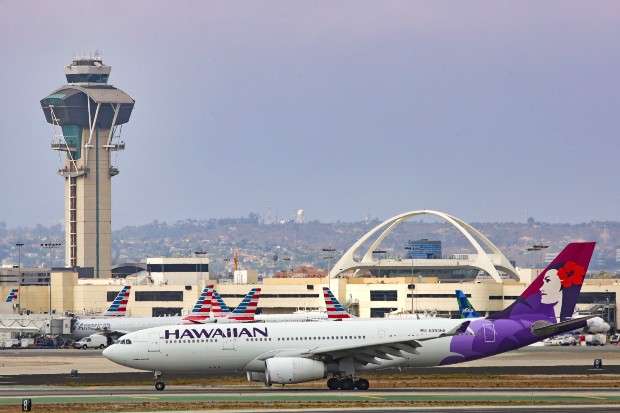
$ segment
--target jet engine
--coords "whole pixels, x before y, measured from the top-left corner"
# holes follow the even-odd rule
[[[319,379],[326,377],[326,365],[322,362],[306,358],[296,357],[275,357],[266,360],[265,382],[267,385],[276,384],[286,384],[297,383]]]

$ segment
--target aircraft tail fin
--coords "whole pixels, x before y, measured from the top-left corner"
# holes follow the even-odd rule
[[[112,316],[117,317],[126,315],[127,305],[129,297],[131,286],[124,286],[121,290],[117,295],[108,309],[103,315],[106,316]]]
[[[201,322],[209,318],[210,317],[212,296],[213,294],[213,285],[206,285],[202,290],[198,297],[196,302],[190,313],[182,318],[182,320],[187,321],[191,321],[192,323]]]
[[[572,317],[589,264],[595,246],[595,242],[576,242],[568,244],[546,268],[540,273],[515,302],[504,310],[489,317],[495,319],[502,318],[527,319],[532,321],[545,320],[551,323],[564,322]]]
[[[230,320],[247,322],[248,321],[254,321],[254,317],[257,311],[258,306],[258,302],[260,297],[261,288],[252,288],[245,296],[237,307],[227,316]]]
[[[231,311],[217,291],[217,290],[213,289],[212,293],[211,302],[211,313],[213,317],[218,318],[223,317],[230,313]]]
[[[455,290],[456,297],[459,308],[460,318],[466,319],[469,318],[475,318],[480,317],[479,313],[476,311],[469,301],[466,294],[461,290]]]
[[[6,300],[5,302],[10,303],[11,303],[17,300],[18,296],[18,290],[17,288],[13,288],[11,289],[10,289],[7,295]]]
[[[326,308],[328,319],[335,320],[348,319],[353,317],[344,307],[337,299],[331,290],[327,287],[323,287],[323,292]]]

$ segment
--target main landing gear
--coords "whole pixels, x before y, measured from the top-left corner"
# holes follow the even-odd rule
[[[337,377],[333,377],[327,380],[327,387],[331,390],[344,390],[348,391],[355,390],[365,391],[369,389],[369,383],[367,379],[361,378],[354,379],[350,377],[345,377],[341,378]]]
[[[162,373],[158,371],[154,371],[154,382],[155,380],[154,386],[157,391],[163,391],[166,387],[165,383],[162,379]]]

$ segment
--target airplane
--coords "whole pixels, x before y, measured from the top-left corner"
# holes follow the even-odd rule
[[[11,303],[17,300],[18,296],[18,290],[17,288],[14,288],[10,289],[7,295],[5,302],[7,303]]]
[[[463,291],[459,290],[455,290],[455,292],[459,308],[460,318],[462,319],[475,318],[479,318],[480,314],[476,311],[469,301],[467,297]]]
[[[297,383],[326,378],[329,390],[368,390],[369,380],[359,376],[366,371],[398,367],[428,367],[454,364],[482,358],[520,348],[561,333],[584,327],[591,316],[571,319],[594,248],[595,242],[570,243],[510,306],[487,317],[475,319],[361,319],[340,323],[317,321],[245,324],[234,323],[224,326],[206,325],[201,328],[183,325],[150,328],[125,335],[103,352],[104,357],[123,366],[154,372],[155,390],[162,391],[166,386],[162,378],[164,373],[198,373],[209,376],[244,371],[249,381],[263,381],[266,385]]]
[[[77,339],[89,336],[95,334],[101,334],[106,336],[110,341],[130,332],[153,327],[180,324],[202,324],[217,321],[208,318],[208,314],[214,311],[212,297],[215,292],[212,285],[204,287],[195,304],[192,310],[188,315],[182,316],[147,317],[114,317],[92,318],[84,319],[78,318],[73,325],[72,336]],[[230,313],[232,315],[225,315],[216,322],[228,322],[245,319],[247,323],[253,315],[249,311],[256,311],[256,306],[250,305],[237,311],[238,307]],[[253,298],[259,289],[253,289],[243,298],[242,303]]]

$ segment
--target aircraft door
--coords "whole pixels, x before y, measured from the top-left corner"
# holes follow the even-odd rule
[[[222,340],[222,350],[231,350],[235,351],[236,349],[236,339],[231,337],[224,337]]]
[[[151,353],[160,352],[160,341],[157,339],[156,339],[149,342],[148,347],[148,352]]]
[[[485,343],[495,343],[496,334],[495,330],[494,325],[491,321],[485,321],[483,325],[483,327],[484,339]]]

